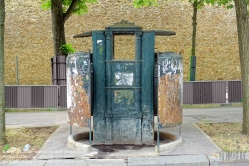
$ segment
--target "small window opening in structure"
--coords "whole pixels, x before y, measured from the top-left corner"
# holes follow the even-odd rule
[[[113,43],[114,49],[114,60],[135,60],[135,35],[126,35],[114,34],[114,45]]]

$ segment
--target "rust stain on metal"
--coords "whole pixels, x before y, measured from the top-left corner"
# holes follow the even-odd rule
[[[180,74],[176,74],[170,75],[172,74],[167,74],[165,75],[164,75],[159,78],[158,95],[158,112],[161,126],[166,127],[171,127],[176,126],[182,123],[182,113],[181,94],[181,85],[180,80],[181,76]]]
[[[71,86],[71,90],[72,94],[71,99],[71,105],[68,109],[68,123],[74,125],[78,125],[84,127],[88,126],[88,121],[90,120],[91,114],[90,108],[89,95],[87,94],[85,89],[83,88],[84,84],[83,78],[81,75],[77,75],[75,76],[71,76],[70,82]]]

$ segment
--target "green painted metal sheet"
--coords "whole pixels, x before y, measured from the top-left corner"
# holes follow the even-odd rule
[[[106,48],[105,46],[106,44],[104,31],[95,31],[92,33],[93,53],[93,75],[94,87],[93,85],[94,91],[93,112],[93,129],[94,127],[93,136],[93,143],[96,144],[104,144],[105,142],[105,128],[106,124],[104,116],[105,111],[106,107],[105,88],[105,84],[106,80],[105,75],[105,68]]]
[[[152,144],[154,141],[153,119],[153,89],[154,69],[154,50],[155,36],[155,32],[153,31],[145,31],[143,32],[142,41],[142,62],[143,60],[142,67],[142,73],[141,82],[142,88],[141,99],[142,97],[141,104],[143,116],[142,121],[142,142],[146,144]]]

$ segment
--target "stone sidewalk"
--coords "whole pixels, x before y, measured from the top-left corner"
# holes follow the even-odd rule
[[[1,162],[0,165],[62,165],[99,165],[116,165],[120,166],[124,165],[128,166],[143,165],[172,165],[174,166],[191,165],[249,165],[249,154],[245,154],[236,156],[232,156],[229,154],[222,153],[213,142],[209,140],[207,136],[196,127],[193,123],[204,122],[242,122],[242,107],[223,107],[215,108],[206,108],[184,109],[183,112],[183,123],[181,127],[181,135],[183,139],[183,143],[171,149],[158,153],[155,152],[154,147],[148,147],[137,149],[120,149],[113,152],[102,152],[93,148],[90,153],[84,153],[80,151],[75,151],[67,148],[67,138],[69,135],[69,126],[66,122],[66,111],[39,112],[23,113],[6,113],[6,123],[7,127],[19,127],[23,126],[30,127],[59,125],[60,126],[45,143],[43,147],[37,155],[34,160],[28,161],[23,161]],[[88,128],[82,128],[73,126],[73,133],[77,133],[90,130]],[[175,134],[179,134],[179,127],[164,129],[163,130]]]

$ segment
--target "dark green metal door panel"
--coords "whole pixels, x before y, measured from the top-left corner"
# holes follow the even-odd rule
[[[153,31],[145,31],[143,32],[142,41],[142,62],[143,60],[142,67],[142,75],[141,79],[142,91],[141,97],[142,97],[141,103],[143,116],[142,123],[142,143],[148,144],[152,144],[154,141],[153,120],[153,83],[154,73],[153,75],[154,68],[153,70],[154,64],[154,48],[155,32]]]
[[[93,116],[93,122],[94,120],[93,129],[94,127],[93,134],[93,144],[97,145],[99,144],[101,145],[105,143],[105,135],[106,121],[104,116]]]
[[[113,109],[112,111],[113,113],[126,114],[132,113],[137,111],[135,106],[136,104],[134,98],[135,98],[133,90],[114,90],[112,91],[113,97],[113,104],[112,102]]]
[[[154,41],[155,35],[154,31],[145,31],[147,32],[143,32],[142,45],[142,54],[143,63],[142,64],[142,78],[141,76],[142,84],[142,111],[145,112],[153,113],[153,90],[154,68]]]
[[[141,120],[142,116],[141,107],[141,84],[140,80],[141,76],[141,52],[136,52],[136,59],[127,61],[121,60],[113,60],[113,35],[106,31],[106,88],[106,94],[107,106],[105,115],[106,119],[106,140],[105,144],[141,144]],[[141,51],[141,37],[137,43],[136,50]]]
[[[106,38],[106,57],[105,61],[106,65],[105,75],[106,79],[105,84],[105,88],[106,108],[105,112],[110,113],[112,112],[112,93],[110,89],[112,81],[111,74],[112,68],[111,63],[107,63],[110,62],[113,58],[113,34],[110,32],[105,32]],[[106,117],[106,123],[105,144],[107,145],[111,145],[113,144],[112,139],[112,118],[110,117]]]
[[[93,70],[94,90],[94,103],[93,112],[94,112],[93,116],[94,126],[93,124],[94,129],[93,142],[95,144],[101,144],[105,143],[105,130],[106,124],[104,116],[106,107],[105,88],[105,80],[106,82],[105,75],[105,59],[106,57],[105,52],[106,54],[105,47],[105,38],[104,31],[95,31],[92,33],[93,53]]]
[[[103,31],[98,31],[100,32],[93,32],[92,36],[93,40],[93,69],[94,89],[94,116],[101,116],[104,114],[105,110],[105,81],[106,83],[105,74],[105,57],[106,59],[105,50],[105,36]]]
[[[107,90],[111,91],[112,97],[112,112],[115,113],[117,112],[122,113],[126,113],[127,117],[129,112],[130,113],[130,117],[133,118],[133,114],[132,113],[136,112],[136,113],[140,112],[140,102],[136,102],[141,100],[140,99],[140,95],[136,94],[141,92],[141,86],[136,83],[135,78],[140,77],[140,73],[138,73],[139,67],[137,67],[138,63],[140,65],[141,61],[112,61],[111,63],[110,61],[112,68],[112,83],[112,87],[109,87]]]
[[[113,143],[116,144],[141,144],[141,119],[136,119],[132,118],[128,117],[130,118],[113,118]]]

